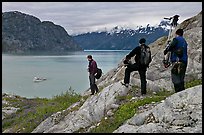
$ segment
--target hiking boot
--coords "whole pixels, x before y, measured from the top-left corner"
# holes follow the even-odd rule
[[[141,94],[141,96],[145,97],[147,95],[145,94]]]
[[[140,98],[144,98],[148,96],[146,94],[142,94],[141,93]]]
[[[96,95],[99,91],[100,90],[96,90],[95,94],[96,92]]]
[[[128,83],[124,83],[122,82],[120,83],[126,87],[130,86],[129,85]]]

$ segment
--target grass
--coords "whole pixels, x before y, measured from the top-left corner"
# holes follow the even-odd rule
[[[154,95],[141,99],[136,101],[132,100],[133,101],[129,100],[133,97],[134,93],[133,95],[134,92],[139,90],[139,87],[137,86],[132,86],[132,88],[127,95],[128,96],[119,96],[115,99],[121,102],[122,101],[126,101],[122,103],[118,109],[114,111],[114,115],[111,117],[106,118],[108,119],[105,119],[105,117],[100,121],[100,125],[90,130],[90,133],[111,133],[124,123],[127,120],[134,116],[137,112],[137,108],[144,105],[149,104],[153,102],[158,102],[165,99],[167,97],[173,93],[165,90],[159,92]],[[148,93],[150,91],[147,91],[147,95]],[[80,130],[79,132],[81,132]]]
[[[131,101],[124,104],[120,106],[118,110],[114,113],[114,116],[107,119],[102,119],[102,120],[99,126],[95,128],[90,131],[92,133],[111,133],[124,123],[124,122],[132,117],[137,113],[137,109],[138,107],[143,105],[152,103],[153,102],[158,102],[166,98],[164,97],[166,96],[154,96],[152,97],[148,97],[141,100],[135,101]]]
[[[44,98],[32,98],[34,99],[19,98],[11,99],[5,98],[3,99],[8,101],[11,106],[22,108],[16,112],[16,113],[6,117],[2,122],[2,132],[6,129],[11,129],[11,132],[25,133],[29,133],[33,131],[41,122],[50,116],[54,113],[67,109],[69,106],[78,101],[82,98],[81,97],[80,95],[76,93],[70,88],[70,89],[65,92],[50,99]]]
[[[185,89],[196,86],[197,85],[201,85],[202,84],[202,80],[200,79],[196,79],[194,80],[190,80],[192,81],[185,82]]]

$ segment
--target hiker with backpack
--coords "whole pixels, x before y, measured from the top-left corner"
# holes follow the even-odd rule
[[[89,75],[90,87],[91,91],[91,95],[95,95],[93,94],[96,93],[99,91],[97,85],[95,83],[95,76],[97,72],[97,65],[96,61],[92,58],[92,55],[88,55],[87,58],[87,59],[89,62],[88,69]]]
[[[145,44],[146,40],[147,39],[141,38],[139,41],[140,45],[133,49],[126,57],[124,61],[124,63],[127,67],[126,66],[125,73],[124,82],[122,82],[122,86],[123,85],[127,87],[129,86],[130,78],[130,76],[131,72],[136,71],[138,71],[140,76],[141,84],[141,94],[144,95],[146,94],[146,85],[147,81],[146,80],[146,72],[149,65],[152,60],[151,58],[151,54],[150,47],[149,47]],[[135,57],[135,62],[134,64],[130,64],[130,60],[134,55]]]
[[[175,92],[177,92],[181,91],[185,89],[184,84],[184,79],[187,66],[188,57],[187,52],[187,47],[188,45],[186,41],[183,37],[183,29],[179,29],[175,32],[176,36],[170,44],[170,46],[164,50],[164,55],[165,55],[169,52],[171,52],[170,61],[173,66],[172,65],[171,74],[172,81],[174,85]]]

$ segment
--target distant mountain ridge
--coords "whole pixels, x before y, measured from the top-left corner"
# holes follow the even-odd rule
[[[147,39],[147,44],[149,44],[153,42],[157,39],[163,36],[167,36],[169,31],[169,26],[170,28],[169,22],[162,20],[159,25],[155,26],[150,26],[150,24],[149,23],[146,27],[140,26],[138,26],[134,29],[126,28],[117,26],[112,29],[108,31],[108,30],[92,32],[85,33],[74,36],[73,36],[75,41],[84,49],[90,50],[126,50],[133,49],[138,43],[140,38],[144,38],[143,37]]]
[[[82,48],[77,45],[74,41],[72,37],[66,32],[64,28],[49,21],[42,21],[42,22],[36,17],[23,13],[17,11],[13,11],[11,12],[6,12],[2,13],[2,50],[3,52],[16,53],[32,52],[39,51],[60,52],[78,50],[82,50]]]

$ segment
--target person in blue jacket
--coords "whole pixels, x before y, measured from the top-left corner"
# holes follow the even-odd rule
[[[170,51],[171,53],[170,60],[173,66],[171,70],[171,75],[172,81],[174,85],[175,92],[177,92],[181,91],[185,89],[184,85],[184,81],[187,65],[188,61],[187,48],[188,45],[186,41],[183,36],[183,29],[179,29],[175,32],[176,36],[172,41],[170,44],[170,47],[166,48],[164,51],[164,55],[165,55]]]

